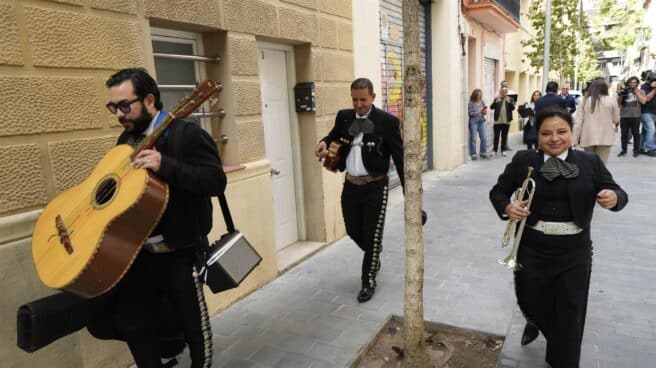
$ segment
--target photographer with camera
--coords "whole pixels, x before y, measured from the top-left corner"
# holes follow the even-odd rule
[[[633,76],[626,81],[626,85],[618,83],[617,87],[618,103],[620,107],[621,148],[621,152],[617,155],[620,157],[627,155],[627,147],[629,139],[629,130],[633,137],[633,156],[636,157],[639,155],[640,147],[640,136],[639,131],[641,111],[641,107],[636,95],[638,89],[639,81],[637,77]]]
[[[643,143],[642,146],[642,151],[651,157],[656,157],[656,140],[655,142],[656,122],[656,72],[652,71],[646,71],[642,73],[642,79],[646,82],[638,89],[636,89],[636,96],[642,107],[641,121],[642,123],[642,133],[641,138]]]

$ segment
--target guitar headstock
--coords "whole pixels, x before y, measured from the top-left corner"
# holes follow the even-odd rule
[[[195,110],[205,101],[221,90],[222,86],[214,81],[210,80],[206,80],[199,83],[193,91],[189,95],[182,99],[171,113],[176,119],[182,119],[188,116]]]

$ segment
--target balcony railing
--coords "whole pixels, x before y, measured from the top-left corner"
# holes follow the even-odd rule
[[[487,25],[501,33],[515,32],[519,29],[520,23],[520,0],[464,0],[464,12],[470,17],[479,22]]]
[[[497,3],[511,15],[515,20],[519,22],[520,20],[520,1],[518,0],[495,0],[493,1]]]

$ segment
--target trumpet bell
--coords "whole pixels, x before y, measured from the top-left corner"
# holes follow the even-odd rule
[[[514,271],[518,271],[522,269],[523,266],[519,263],[518,263],[514,257],[510,256],[504,258],[502,258],[498,260],[500,264],[505,265],[507,269]]]

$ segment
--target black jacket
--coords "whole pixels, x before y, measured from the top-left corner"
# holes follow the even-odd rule
[[[506,112],[507,122],[511,122],[513,119],[512,112],[515,108],[515,106],[514,102],[512,98],[508,97],[508,101],[506,103]],[[494,123],[495,121],[495,124],[499,117],[501,111],[500,107],[502,106],[503,101],[500,102],[495,98],[494,102],[491,104],[490,108],[494,110]]]
[[[566,107],[570,109],[569,112],[572,114],[574,114],[576,110],[576,100],[574,96],[568,94],[566,97],[564,97]]]
[[[535,114],[539,114],[541,110],[551,106],[555,106],[560,108],[566,110],[567,105],[565,99],[558,95],[553,93],[548,93],[537,100],[535,104]]]
[[[169,201],[165,212],[152,235],[163,234],[168,245],[177,249],[193,245],[200,239],[205,238],[212,227],[212,207],[210,198],[224,192],[226,185],[226,179],[214,140],[197,124],[176,119],[159,138],[155,146],[162,156],[161,166],[156,175],[169,184]],[[118,145],[127,142],[130,134],[125,132],[118,137]]]
[[[401,135],[399,119],[388,113],[373,106],[368,118],[374,122],[374,131],[370,134],[364,134],[363,138],[362,157],[364,166],[370,175],[375,176],[388,175],[390,164],[390,155],[393,160],[402,185],[404,184],[403,163],[403,144]],[[347,132],[351,124],[356,119],[356,114],[354,109],[345,109],[338,112],[336,117],[334,126],[327,136],[322,139],[328,147],[331,142],[338,140],[342,138],[350,142],[355,138]],[[371,141],[375,144],[372,148],[366,145]],[[343,171],[347,168],[343,164],[338,170]],[[350,152],[350,145],[348,149]]]
[[[579,176],[568,181],[568,186],[570,202],[570,209],[576,224],[583,229],[589,229],[597,194],[601,189],[609,189],[615,191],[617,198],[617,204],[611,211],[619,211],[628,203],[627,193],[616,183],[598,155],[578,150],[570,150],[566,161],[577,164],[579,168]],[[520,187],[527,174],[528,167],[532,166],[535,170],[532,177],[535,181],[536,189],[530,209],[531,214],[525,222],[529,225],[534,225],[539,220],[538,216],[544,204],[544,192],[548,184],[539,171],[544,163],[543,152],[539,150],[524,151],[517,152],[498,179],[497,183],[490,192],[489,197],[500,218],[504,220],[509,219],[505,214],[505,207],[510,203],[510,199],[516,189]]]

